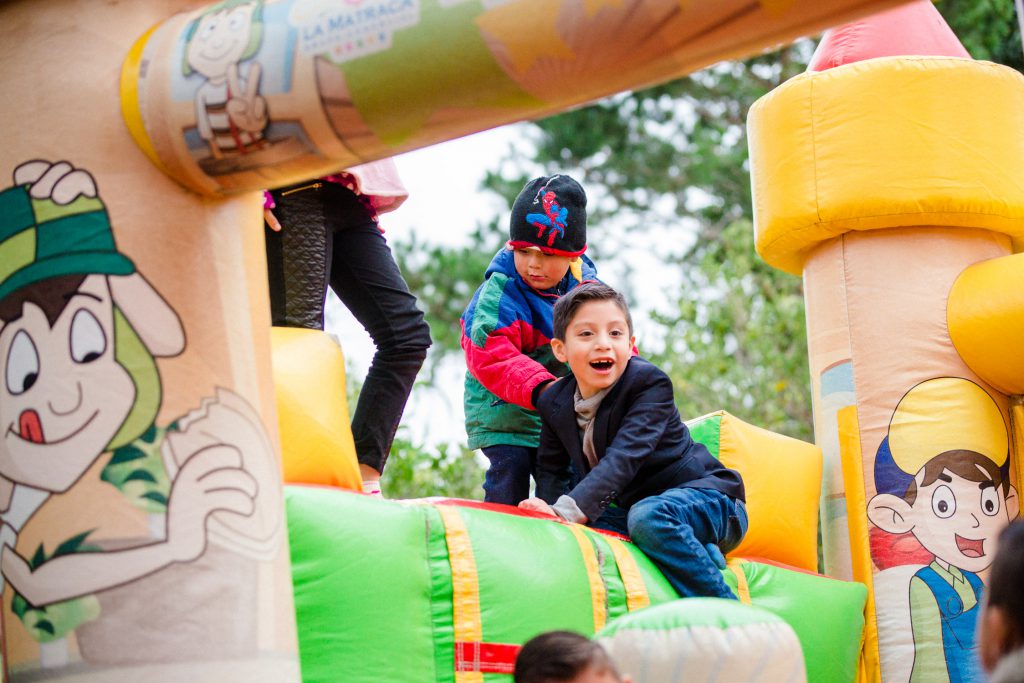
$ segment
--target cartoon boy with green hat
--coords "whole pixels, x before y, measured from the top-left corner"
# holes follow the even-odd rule
[[[136,269],[131,260],[117,251],[107,212],[91,175],[64,162],[30,161],[14,171],[14,186],[0,192],[0,525],[0,573],[17,594],[14,607],[37,640],[60,637],[40,614],[49,606],[139,579],[175,562],[189,562],[200,556],[217,533],[236,550],[256,555],[269,552],[278,542],[280,519],[254,519],[259,487],[274,489],[276,462],[258,415],[240,396],[223,389],[193,412],[163,430],[153,425],[162,401],[160,377],[154,358],[178,355],[185,347],[184,331],[176,313]],[[67,491],[104,454],[112,454],[101,476],[148,511],[166,512],[164,533],[141,545],[102,553],[84,543],[90,530],[83,530],[48,553],[42,546],[28,559],[15,550],[19,531],[51,495]],[[96,609],[87,612],[65,630],[95,616]],[[36,614],[32,625],[24,616]]]
[[[868,518],[878,527],[892,534],[911,533],[935,559],[915,573],[910,583],[910,613],[916,652],[910,681],[968,681],[981,680],[975,653],[975,628],[983,584],[977,573],[991,565],[996,537],[1018,513],[1017,491],[1009,484],[1007,427],[997,404],[980,386],[964,378],[942,377],[921,382],[905,394],[894,411],[886,438],[878,452],[875,465],[877,494],[868,503]]]

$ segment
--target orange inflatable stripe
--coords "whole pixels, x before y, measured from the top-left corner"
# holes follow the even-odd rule
[[[650,600],[648,592],[635,559],[630,553],[622,541],[606,535],[604,539],[610,546],[626,591],[627,609],[633,611],[649,606]]]
[[[467,528],[458,509],[450,506],[439,505],[434,508],[441,515],[445,528],[445,534],[452,574],[453,602],[453,621],[457,655],[467,647],[482,644],[482,624],[479,589],[475,560]],[[478,669],[460,669],[458,655],[455,677],[456,683],[483,683],[483,673]]]
[[[745,573],[742,568],[743,560],[730,558],[727,562],[727,566],[737,578],[737,597],[743,604],[752,605],[748,582]]]
[[[841,467],[846,489],[847,518],[850,541],[853,578],[868,587],[860,666],[858,670],[858,681],[879,681],[881,676],[877,620],[875,609],[872,564],[870,556],[866,515],[858,511],[867,510],[862,460],[859,420],[856,406],[848,406],[839,410],[837,414]]]
[[[606,590],[600,571],[598,560],[592,544],[581,526],[576,524],[570,524],[568,527],[576,539],[579,546],[590,586],[593,609],[594,625],[594,631],[596,632],[603,628],[607,620]]]

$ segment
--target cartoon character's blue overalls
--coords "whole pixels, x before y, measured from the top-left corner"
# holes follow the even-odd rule
[[[923,580],[935,597],[941,616],[943,650],[950,683],[973,683],[980,680],[977,675],[978,667],[975,661],[975,633],[983,584],[976,574],[966,571],[961,572],[972,588],[977,602],[973,607],[965,611],[963,607],[963,602],[954,588],[931,567],[927,566],[914,575]]]

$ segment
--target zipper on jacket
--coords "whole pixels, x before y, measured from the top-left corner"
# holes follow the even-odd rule
[[[310,184],[299,187],[294,188],[281,192],[281,196],[285,196],[302,191],[312,189],[318,189],[323,185],[319,181],[314,183]]]

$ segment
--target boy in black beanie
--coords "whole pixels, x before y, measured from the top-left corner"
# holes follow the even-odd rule
[[[569,176],[560,174],[532,179],[522,190],[512,206],[508,243],[492,260],[482,282],[462,316],[462,346],[466,355],[465,409],[469,448],[480,448],[491,462],[484,481],[485,501],[514,505],[528,497],[540,434],[540,421],[533,406],[538,395],[551,382],[569,371],[551,352],[553,302],[585,280],[597,279],[595,266],[586,256],[586,195],[582,187]]]

